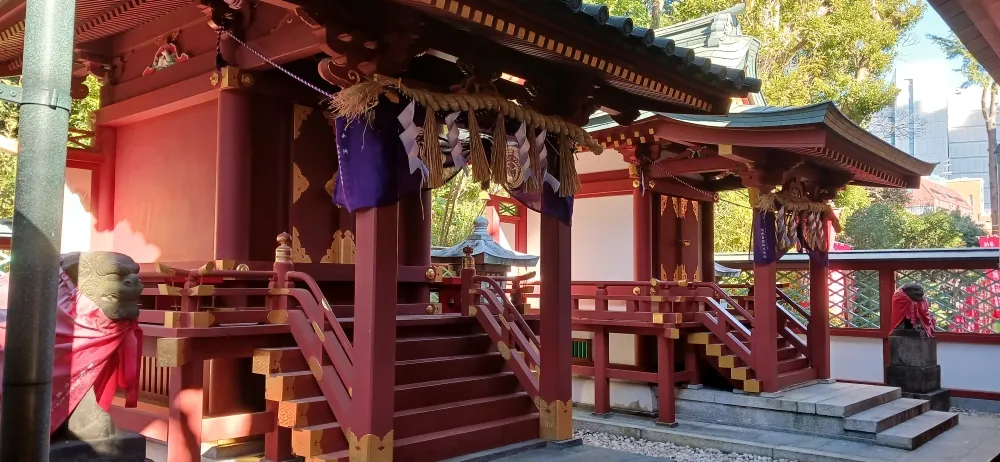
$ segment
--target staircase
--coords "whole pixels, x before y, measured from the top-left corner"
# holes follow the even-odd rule
[[[751,336],[760,334],[753,330],[754,317],[751,309],[746,309],[714,285],[709,287],[714,293],[710,296],[699,296],[694,298],[704,303],[705,310],[695,314],[695,318],[702,323],[707,331],[689,333],[686,340],[689,344],[705,346],[703,352],[708,363],[736,388],[749,393],[761,393],[762,383],[756,376],[753,365],[755,359],[751,351]],[[817,378],[811,366],[805,342],[796,334],[807,332],[807,328],[778,303],[776,310],[779,321],[777,339],[777,387],[782,388],[802,384]],[[779,299],[792,304],[792,309],[801,310],[778,290]]]
[[[930,401],[901,398],[901,389],[894,387],[844,383],[810,385],[781,393],[773,397],[734,394],[729,392],[705,389],[681,389],[677,395],[677,417],[681,419],[774,431],[814,435],[910,450],[917,448],[933,438],[958,424],[958,415],[950,412],[930,411]]]
[[[539,438],[539,415],[533,401],[523,389],[514,373],[509,371],[501,354],[475,318],[452,316],[427,316],[400,319],[397,323],[394,410],[394,459],[410,461],[435,461]],[[278,426],[292,429],[292,452],[311,461],[348,461],[348,444],[347,439],[299,347],[256,350],[254,358],[254,373],[266,375],[266,400],[278,402]],[[341,319],[345,331],[349,331],[350,319]]]

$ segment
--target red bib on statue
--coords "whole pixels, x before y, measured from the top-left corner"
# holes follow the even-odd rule
[[[138,375],[141,358],[142,333],[136,320],[118,321],[109,319],[96,304],[80,291],[66,273],[60,269],[58,293],[54,357],[50,432],[55,431],[68,417],[92,387],[95,391],[97,402],[104,411],[109,410],[116,391],[120,388],[126,391],[125,407],[135,407],[138,397]],[[2,275],[0,279],[0,380],[2,376],[3,350],[6,346],[6,329],[9,275]]]
[[[893,295],[892,300],[892,311],[891,324],[890,328],[894,329],[907,319],[915,326],[918,324],[922,325],[929,338],[934,336],[933,322],[929,310],[929,306],[927,300],[923,299],[919,301],[912,300],[902,289],[898,289]]]

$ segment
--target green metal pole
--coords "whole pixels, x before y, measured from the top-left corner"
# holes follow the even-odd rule
[[[12,238],[6,345],[4,353],[2,407],[0,411],[0,461],[47,461],[49,456],[53,355],[63,198],[65,174],[75,15],[76,0],[27,0],[26,10],[19,132],[19,145]]]

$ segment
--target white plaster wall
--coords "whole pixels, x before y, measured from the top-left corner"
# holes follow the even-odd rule
[[[884,379],[883,352],[882,339],[874,338],[846,337],[831,337],[831,374],[835,379],[882,383]]]
[[[643,384],[610,380],[610,404],[612,408],[625,409],[648,412],[656,412],[658,408],[658,391],[656,385]],[[572,394],[574,402],[593,406],[594,402],[594,380],[590,377],[573,377]]]
[[[969,390],[1000,392],[1000,368],[996,367],[1000,362],[1000,345],[990,345],[938,342],[938,362],[941,367],[942,380],[941,387]]]
[[[618,151],[611,149],[605,149],[601,155],[596,155],[590,151],[578,152],[576,165],[578,173],[583,174],[627,169],[628,165],[623,159],[622,155]]]

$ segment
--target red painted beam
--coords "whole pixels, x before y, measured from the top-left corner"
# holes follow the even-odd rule
[[[130,124],[179,110],[216,99],[220,93],[211,83],[210,78],[212,73],[206,73],[188,79],[102,108],[97,111],[97,125],[114,127]]]
[[[708,156],[706,157],[664,160],[656,163],[654,168],[651,169],[651,175],[655,178],[668,176],[661,171],[666,171],[673,175],[677,175],[701,173],[720,171],[736,171],[749,169],[746,165],[742,163],[729,158],[718,156]]]
[[[202,437],[204,441],[214,441],[226,439],[232,439],[264,434],[272,430],[276,424],[276,413],[265,411],[250,413],[242,413],[224,416],[204,418],[202,422]]]
[[[262,53],[271,60],[279,64],[293,61],[320,53],[326,42],[326,29],[321,27],[314,27],[307,24],[300,24],[283,29],[276,33],[265,35],[249,42],[249,47]],[[241,70],[248,71],[271,68],[270,64],[265,61],[245,47],[239,47],[236,53],[236,64]]]

